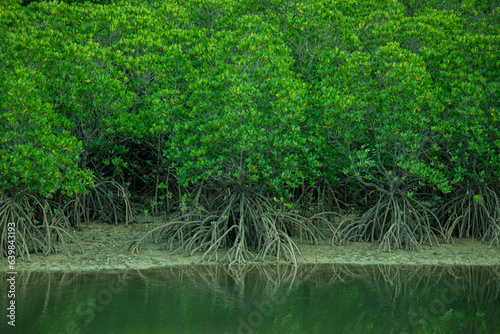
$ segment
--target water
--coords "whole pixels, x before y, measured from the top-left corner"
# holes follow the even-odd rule
[[[208,266],[108,273],[103,272],[82,274],[66,273],[18,274],[16,281],[16,328],[8,327],[6,317],[2,316],[1,333],[181,333],[356,333],[500,333],[500,267],[428,267],[319,265],[294,267],[280,266],[232,268]],[[4,273],[1,282],[3,291],[7,291],[6,277]],[[1,300],[4,307],[8,302],[7,295],[2,293]]]

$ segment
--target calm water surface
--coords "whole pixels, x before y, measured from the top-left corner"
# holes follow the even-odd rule
[[[9,328],[4,314],[0,328],[0,333],[148,333],[308,333],[500,333],[500,267],[456,267],[346,266],[320,265],[295,268],[290,266],[275,266],[234,268],[207,266],[107,273],[76,274],[72,273],[18,274],[16,284],[16,328]],[[2,274],[2,291],[7,291],[6,277]],[[3,306],[7,305],[7,297],[4,292],[1,296]]]

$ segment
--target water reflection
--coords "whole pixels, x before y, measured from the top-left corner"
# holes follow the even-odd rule
[[[24,333],[273,333],[433,333],[500,333],[500,267],[449,267],[313,265],[301,266],[207,266],[173,267],[155,270],[88,273],[18,273],[16,284],[17,325],[15,332]],[[2,294],[2,305],[7,305],[7,296]],[[3,289],[7,287],[5,274],[2,275]],[[6,328],[6,321],[2,321],[0,328]]]

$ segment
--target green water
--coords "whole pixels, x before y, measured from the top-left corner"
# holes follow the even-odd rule
[[[401,267],[396,266],[362,267],[322,265],[318,266],[302,266],[298,268],[279,266],[233,268],[208,266],[108,273],[76,274],[72,273],[18,274],[16,280],[16,328],[10,327],[4,314],[0,328],[0,333],[189,333],[409,333],[500,333],[500,268],[454,267]],[[7,291],[6,275],[2,274],[2,291]],[[8,304],[7,294],[1,294],[2,306]]]

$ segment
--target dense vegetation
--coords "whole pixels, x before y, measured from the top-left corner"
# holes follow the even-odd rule
[[[384,249],[421,249],[422,245],[451,242],[453,237],[476,237],[500,245],[500,7],[496,1],[393,0],[325,1],[260,0],[102,1],[43,2],[0,0],[0,224],[5,235],[8,221],[17,222],[19,249],[24,257],[33,251],[48,253],[55,251],[54,240],[71,241],[70,229],[79,228],[82,221],[97,219],[113,223],[132,222],[136,213],[169,216],[165,223],[130,245],[136,251],[146,238],[167,242],[170,248],[192,253],[203,250],[207,259],[216,259],[217,249],[230,249],[224,260],[231,262],[274,256],[296,262],[295,236],[314,242],[327,236],[333,245],[356,240],[379,242]],[[6,255],[6,237],[2,235],[1,256]]]

